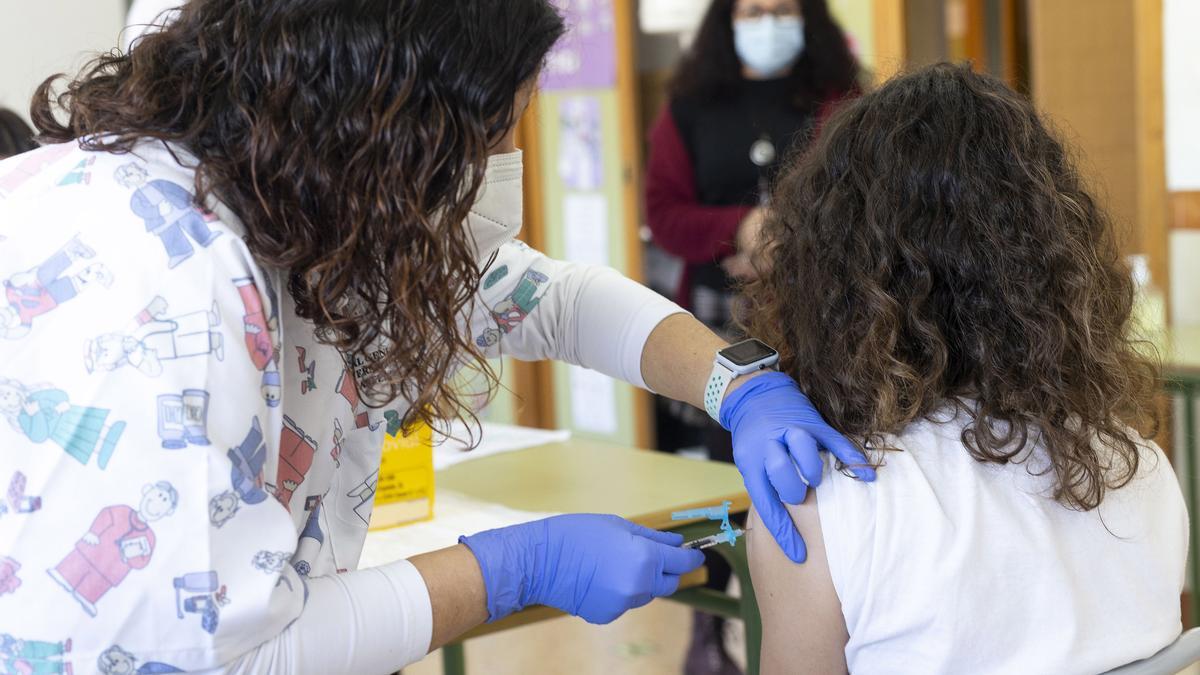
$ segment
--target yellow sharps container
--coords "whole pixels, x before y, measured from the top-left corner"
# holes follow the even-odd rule
[[[432,431],[426,424],[418,423],[408,430],[385,436],[372,516],[369,529],[374,530],[384,529],[432,519],[434,502],[434,475],[432,441]]]

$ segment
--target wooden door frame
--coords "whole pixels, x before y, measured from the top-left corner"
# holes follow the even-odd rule
[[[905,0],[872,0],[872,7],[875,61],[874,66],[874,77],[876,86],[902,71],[907,60]]]
[[[617,69],[616,98],[618,102],[622,188],[626,273],[632,279],[642,281],[643,258],[640,231],[643,220],[643,144],[639,131],[641,127],[641,105],[637,65],[637,0],[615,0],[613,8],[615,21]],[[634,447],[651,448],[654,442],[653,398],[647,391],[635,387],[632,398]]]
[[[1170,325],[1170,265],[1168,198],[1165,143],[1165,87],[1163,79],[1164,46],[1163,25],[1163,0],[1130,0],[1134,2],[1135,98],[1135,118],[1137,139],[1138,189],[1137,219],[1142,251],[1148,258],[1153,283],[1161,290]]]

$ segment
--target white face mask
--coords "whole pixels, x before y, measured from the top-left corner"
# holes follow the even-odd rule
[[[519,151],[489,156],[485,175],[485,182],[468,217],[467,227],[476,247],[476,259],[482,266],[504,244],[514,239],[521,231],[523,216],[523,153]]]
[[[765,78],[783,74],[799,57],[804,47],[803,20],[798,17],[777,17],[769,15],[760,18],[735,20],[734,25],[734,38],[736,51],[743,64]]]

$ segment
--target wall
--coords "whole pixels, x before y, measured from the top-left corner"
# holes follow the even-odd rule
[[[1134,94],[1135,74],[1133,20],[1133,7],[1129,0],[1097,0],[1093,3],[1061,2],[1057,0],[1035,0],[1030,3],[1033,97],[1038,106],[1054,121],[1083,154],[1084,170],[1122,228],[1128,227],[1137,221],[1137,174]],[[1140,251],[1140,242],[1135,230],[1126,242],[1126,248],[1130,253]]]
[[[1200,191],[1200,68],[1200,44],[1195,37],[1195,27],[1200,25],[1200,4],[1194,0],[1164,0],[1164,27],[1165,126],[1168,188],[1172,193]],[[1171,270],[1172,318],[1176,325],[1200,325],[1200,268],[1195,264],[1200,258],[1200,229],[1175,229],[1170,235],[1172,262]]]
[[[75,71],[84,61],[87,54],[115,48],[124,20],[126,0],[3,0],[3,17],[0,21],[0,106],[11,108],[26,117],[33,91],[50,73]],[[13,11],[18,5],[21,11]]]
[[[905,3],[906,41],[906,67],[913,69],[939,62],[947,59],[946,7],[943,0],[909,0]]]
[[[1164,162],[1162,62],[1163,43],[1162,24],[1163,0],[1028,0],[1031,89],[1034,101],[1078,153],[1078,164],[1091,189],[1114,219],[1124,253],[1147,255],[1153,282],[1161,287],[1169,277],[1168,229]]]
[[[1200,4],[1194,0],[1164,0],[1164,76],[1166,83],[1166,126],[1168,189],[1173,191],[1200,190],[1200,122],[1200,57],[1200,43],[1196,39],[1195,31],[1200,24]]]

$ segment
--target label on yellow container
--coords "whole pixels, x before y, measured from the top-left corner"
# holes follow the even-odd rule
[[[407,435],[402,432],[394,436],[385,436],[372,516],[369,529],[378,530],[432,519],[434,500],[434,477],[432,439],[432,431],[427,425],[422,424]]]

